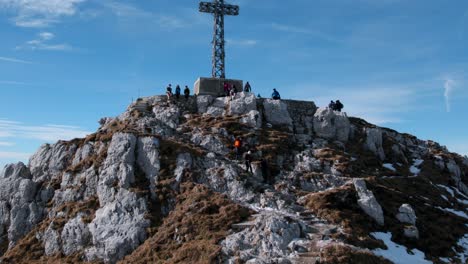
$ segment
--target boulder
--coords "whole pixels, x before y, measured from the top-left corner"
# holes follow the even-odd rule
[[[319,108],[314,115],[313,124],[314,130],[317,136],[322,138],[329,139],[335,139],[342,142],[346,142],[348,141],[351,129],[351,125],[347,116],[346,113],[334,111],[328,108]]]
[[[62,247],[63,253],[67,256],[74,254],[74,253],[82,251],[85,247],[91,243],[91,233],[90,233],[87,225],[83,222],[82,218],[79,214],[78,216],[72,219],[66,223],[61,234]]]
[[[177,106],[173,105],[171,105],[168,107],[155,106],[153,109],[154,118],[169,127],[173,129],[177,128],[179,124],[180,114],[180,110]]]
[[[254,94],[250,93],[241,92],[236,94],[235,98],[229,102],[228,106],[228,110],[227,112],[232,115],[241,115],[249,113],[251,111],[257,111],[257,107],[256,98]]]
[[[372,191],[368,190],[364,179],[354,179],[354,185],[359,197],[358,204],[364,212],[376,221],[380,225],[384,225],[384,219],[382,207],[380,205],[377,201]]]
[[[137,163],[142,172],[144,173],[150,184],[150,190],[152,198],[155,199],[156,197],[156,185],[158,181],[159,172],[160,168],[159,153],[159,140],[154,137],[144,137],[138,138],[137,145]]]
[[[417,218],[415,212],[411,206],[412,205],[406,204],[402,204],[399,209],[399,211],[396,217],[399,221],[403,223],[407,223],[413,225],[417,224],[416,223]]]
[[[243,117],[240,119],[240,123],[246,124],[248,126],[254,128],[261,128],[262,124],[262,118],[260,112],[256,110],[251,110]]]
[[[293,128],[293,121],[288,111],[287,104],[280,100],[265,99],[263,103],[264,111],[264,115],[267,122],[273,125],[282,126],[287,126],[291,131]]]
[[[404,235],[409,238],[419,239],[419,231],[416,226],[412,225],[413,226],[406,226],[404,229]]]

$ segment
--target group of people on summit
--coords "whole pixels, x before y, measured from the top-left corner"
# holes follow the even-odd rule
[[[172,86],[170,83],[166,89],[166,94],[169,102],[170,101],[171,101],[174,94],[173,94],[172,90]],[[177,100],[179,100],[181,93],[181,89],[179,85],[177,85],[175,89],[175,96]],[[186,84],[184,91],[184,96],[187,101],[190,95],[190,90],[188,86]]]
[[[237,88],[235,85],[228,82],[223,82],[223,86],[224,92],[226,97],[230,97],[231,101],[234,99],[237,92]],[[332,110],[340,112],[344,107],[340,100],[336,100],[336,102],[332,100],[328,106]],[[172,86],[170,83],[166,89],[166,94],[169,102],[171,102],[174,95],[172,91]],[[274,87],[271,97],[274,100],[281,100],[281,97],[278,91]],[[248,93],[252,92],[251,84],[247,81],[243,89],[243,91]],[[175,99],[179,100],[181,93],[181,89],[178,84],[175,89]],[[187,101],[190,94],[190,89],[186,84],[184,91],[184,96]],[[260,98],[260,94],[257,96]]]
[[[333,100],[329,103],[328,107],[333,110],[336,111],[341,112],[341,110],[342,110],[344,106],[340,101],[341,100],[337,100],[335,103]]]

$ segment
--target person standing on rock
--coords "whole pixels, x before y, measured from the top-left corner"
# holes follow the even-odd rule
[[[234,142],[234,146],[236,154],[236,159],[239,160],[240,150],[242,146],[242,140],[239,136],[238,138],[236,138]]]
[[[190,94],[190,90],[188,86],[186,84],[184,91],[185,99],[188,100]]]
[[[223,86],[224,92],[226,96],[230,96],[230,92],[229,85],[227,82],[224,82]]]
[[[335,105],[335,109],[339,112],[341,112],[341,110],[342,110],[344,106],[340,101],[341,100],[337,100]]]
[[[246,82],[244,89],[244,92],[249,93],[251,92],[251,87],[249,83],[250,82]]]
[[[246,171],[252,173],[253,173],[253,170],[251,164],[253,160],[252,153],[250,150],[245,154],[245,161]]]
[[[166,93],[168,101],[169,102],[170,102],[173,94],[172,93],[172,87],[170,83],[166,89]]]
[[[272,97],[272,99],[276,100],[280,100],[281,98],[279,93],[276,89],[275,87],[273,90]]]
[[[230,93],[231,101],[235,99],[236,92],[236,88],[235,85],[230,89]]]
[[[181,92],[181,89],[179,85],[177,85],[175,91],[176,99],[179,100]]]
[[[336,106],[336,104],[332,99],[328,106],[329,109],[334,110],[335,110]]]

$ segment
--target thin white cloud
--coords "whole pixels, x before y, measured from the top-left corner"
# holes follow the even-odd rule
[[[16,63],[28,64],[32,64],[32,62],[24,60],[14,58],[4,57],[0,57],[0,61],[2,61]]]
[[[4,159],[19,160],[27,160],[31,155],[31,153],[15,152],[10,152],[0,151],[0,159]]]
[[[0,119],[0,138],[5,138],[32,139],[44,141],[49,142],[53,142],[59,140],[69,140],[75,138],[83,137],[91,133],[79,127],[73,126],[52,125],[48,125],[34,126],[24,124],[20,122],[11,121],[3,119]]]
[[[62,17],[71,16],[75,15],[77,12],[77,5],[88,0],[0,0],[0,8],[15,13],[15,17],[12,18],[13,23],[17,26],[21,27],[44,28],[59,22]]]
[[[446,109],[447,113],[451,111],[451,97],[456,84],[455,80],[449,77],[448,77],[444,79],[444,94]]]
[[[47,32],[42,32],[38,34],[36,39],[28,41],[24,44],[16,47],[17,50],[39,50],[60,51],[70,51],[74,49],[71,45],[63,43],[64,44],[52,44],[49,42],[55,38],[55,36],[53,33]]]
[[[237,40],[231,39],[227,39],[226,41],[229,45],[240,46],[254,46],[258,44],[258,41],[256,40],[251,39]]]
[[[171,30],[178,29],[187,27],[191,25],[188,21],[177,16],[173,16],[165,14],[158,14],[144,10],[132,4],[112,1],[108,2],[102,2],[103,6],[110,10],[113,14],[121,20],[127,22],[135,21],[140,22],[143,20],[148,22],[145,23],[147,24],[157,25],[160,29]],[[138,26],[142,25],[138,22]]]
[[[0,141],[0,146],[3,147],[8,147],[13,146],[16,144],[13,142],[4,142]]]
[[[313,37],[325,40],[325,41],[339,43],[344,42],[341,40],[336,38],[317,30],[313,30],[308,28],[294,26],[281,24],[277,23],[272,23],[271,26],[273,30],[289,33],[314,36]]]

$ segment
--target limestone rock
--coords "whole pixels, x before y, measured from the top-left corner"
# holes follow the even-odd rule
[[[419,231],[416,226],[412,225],[413,226],[408,226],[404,228],[404,235],[409,238],[419,239]]]
[[[174,105],[170,105],[169,107],[161,107],[157,106],[153,108],[154,118],[167,126],[168,126],[173,129],[177,128],[179,124],[180,115],[180,111],[178,107]]]
[[[416,224],[416,220],[417,218],[415,213],[411,205],[407,204],[402,204],[399,209],[399,213],[396,216],[399,221],[403,223],[406,223],[414,225]]]
[[[316,112],[313,119],[313,124],[314,130],[317,136],[327,139],[335,139],[339,141],[347,142],[349,138],[351,127],[349,120],[346,114],[341,112],[334,111],[328,108],[319,108]]]
[[[66,223],[61,234],[61,240],[63,244],[62,247],[63,253],[67,256],[71,255],[75,253],[83,250],[87,245],[91,243],[91,233],[90,233],[87,225],[83,222],[82,218],[79,214],[78,216],[72,219]]]
[[[143,198],[137,198],[136,194],[121,188],[115,196],[114,201],[107,204],[96,211],[96,216],[89,226],[89,230],[91,234],[94,246],[86,249],[85,253],[89,261],[101,259],[107,262],[114,263],[119,260],[139,246],[146,238],[146,228],[149,227],[149,220],[144,216],[147,212],[147,207]]]
[[[99,177],[99,181],[97,189],[100,204],[103,205],[113,201],[117,190],[113,187],[117,186],[128,189],[135,180],[134,170],[135,154],[136,138],[133,134],[117,133],[112,138],[112,140],[109,146],[107,157],[103,164]]]
[[[280,100],[266,99],[263,103],[264,110],[264,114],[266,121],[267,122],[273,125],[286,126],[290,128],[291,131],[293,127],[292,119],[288,111],[288,109],[287,104]]]
[[[384,219],[382,207],[380,205],[377,201],[372,191],[368,190],[366,184],[365,180],[361,179],[354,179],[354,185],[359,197],[358,202],[359,205],[364,212],[372,218],[380,225],[384,225]]]
[[[230,152],[229,151],[228,149],[225,145],[218,137],[219,136],[208,134],[209,135],[204,135],[201,133],[196,133],[191,137],[191,141],[196,144],[212,152],[214,152],[218,154],[225,155]]]
[[[459,189],[460,191],[466,195],[468,195],[468,188],[461,179],[461,175],[462,175],[460,167],[457,164],[454,160],[449,160],[446,164],[447,169],[448,169],[451,174],[451,177],[455,184],[455,187]]]
[[[385,154],[383,149],[383,145],[382,130],[378,128],[366,128],[365,133],[366,131],[366,138],[365,147],[376,155],[381,159],[379,160],[385,160]]]
[[[206,113],[209,106],[213,101],[213,97],[209,95],[199,95],[201,96],[197,96],[197,101],[198,113]]]
[[[242,115],[250,112],[251,111],[257,111],[257,107],[256,98],[254,94],[250,93],[241,92],[236,94],[235,98],[229,102],[228,107],[228,113],[232,115]]]
[[[292,241],[301,237],[301,227],[298,223],[279,215],[273,214],[263,213],[256,218],[249,228],[237,233],[231,235],[221,242],[222,252],[231,260],[235,260],[237,255],[242,262],[255,258],[255,263],[274,263],[278,263],[277,260],[288,256],[291,251],[288,247]]]
[[[60,142],[52,145],[46,144],[42,145],[36,153],[32,155],[29,161],[29,169],[33,177],[34,181],[38,182],[41,181],[45,181],[56,178],[60,176],[62,171],[68,166],[68,162],[72,157],[75,151],[76,146],[73,145],[69,146]]]
[[[177,157],[176,163],[175,176],[177,182],[181,182],[183,177],[184,171],[191,168],[193,162],[190,153],[180,153]]]
[[[160,168],[159,155],[159,140],[154,137],[144,137],[142,138],[138,138],[137,145],[137,163],[142,172],[144,173],[150,184],[150,188],[152,199],[156,198],[156,185],[158,181],[159,172]]]
[[[240,123],[242,123],[248,125],[249,127],[256,128],[261,128],[262,124],[262,118],[260,112],[256,110],[252,110],[245,115],[245,116],[240,119]]]

